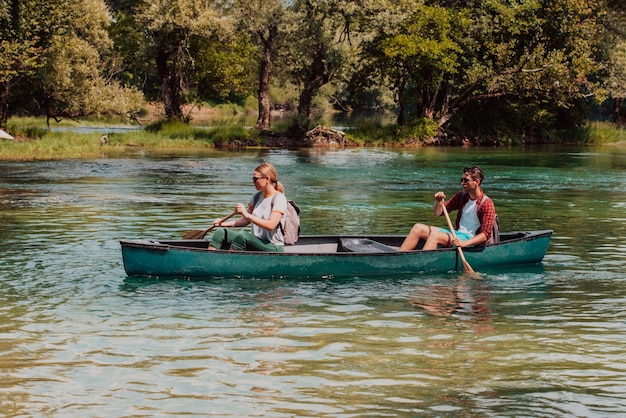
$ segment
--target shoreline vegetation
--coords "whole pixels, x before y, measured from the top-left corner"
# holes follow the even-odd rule
[[[608,122],[588,122],[584,128],[559,135],[546,135],[541,138],[512,138],[504,133],[500,138],[490,137],[437,134],[436,127],[424,120],[401,128],[392,123],[386,124],[371,118],[356,121],[347,127],[335,127],[336,123],[320,120],[318,124],[302,136],[294,137],[286,128],[290,121],[277,116],[272,131],[260,132],[252,128],[254,115],[225,113],[215,109],[203,108],[192,114],[192,123],[165,120],[156,115],[149,119],[138,120],[142,125],[119,119],[62,120],[48,128],[45,118],[19,117],[10,119],[6,130],[15,139],[0,139],[0,161],[53,160],[83,158],[110,158],[124,153],[131,149],[154,150],[182,150],[268,148],[306,148],[381,147],[404,148],[450,146],[468,147],[479,146],[497,147],[536,144],[564,144],[599,145],[626,144],[626,129],[616,124]]]

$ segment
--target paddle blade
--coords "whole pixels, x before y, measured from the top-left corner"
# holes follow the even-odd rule
[[[183,239],[202,239],[206,235],[207,231],[208,230],[191,230],[183,235]]]
[[[203,239],[208,232],[212,230],[217,226],[215,225],[203,230],[192,230],[183,235],[183,239]],[[220,223],[225,221],[233,216],[238,212],[234,211],[233,212],[221,220]]]
[[[464,271],[464,272],[469,273],[475,273],[475,272],[471,266],[466,262],[463,263]]]

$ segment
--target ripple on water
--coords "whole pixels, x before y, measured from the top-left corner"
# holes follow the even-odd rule
[[[532,150],[444,150],[349,150],[297,152],[266,150],[169,157],[147,155],[108,160],[0,164],[1,237],[0,244],[0,367],[3,371],[0,405],[7,416],[64,415],[327,416],[401,415],[406,416],[615,416],[625,410],[626,296],[624,277],[624,173],[582,153],[562,154]],[[275,163],[291,197],[304,209],[303,227],[306,233],[404,233],[414,221],[432,219],[432,194],[439,189],[449,192],[458,188],[458,172],[471,158],[488,170],[488,194],[496,199],[503,230],[550,228],[556,231],[543,265],[482,271],[480,281],[455,274],[333,280],[158,280],[125,277],[118,239],[178,236],[232,210],[233,202],[248,200],[251,193],[250,170],[264,159]],[[584,193],[575,192],[583,181],[590,186]]]

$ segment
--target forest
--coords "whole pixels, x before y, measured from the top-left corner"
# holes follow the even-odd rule
[[[133,0],[0,0],[0,129],[14,116],[44,116],[47,121],[115,115],[137,121],[147,103],[159,103],[167,119],[188,122],[190,115],[184,110],[202,104],[236,104],[253,108],[259,113],[254,128],[259,132],[272,132],[272,115],[278,110],[293,115],[286,131],[298,139],[311,128],[317,114],[326,111],[369,114],[389,112],[407,136],[415,126],[416,135],[439,137],[513,138],[519,142],[552,142],[574,129],[582,129],[589,120],[607,120],[619,125],[626,122],[626,6],[621,0]]]

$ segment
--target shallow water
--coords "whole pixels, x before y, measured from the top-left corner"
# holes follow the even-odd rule
[[[126,158],[48,162],[0,162],[0,414],[7,416],[366,416],[618,416],[626,410],[626,281],[623,274],[626,266],[626,149],[618,147],[592,148],[551,147],[519,149],[332,150],[223,152],[172,154],[135,152]],[[290,197],[302,207],[304,233],[404,233],[418,220],[444,225],[432,216],[433,193],[441,189],[450,196],[458,189],[462,167],[477,163],[486,170],[485,190],[496,202],[502,230],[555,229],[549,252],[542,265],[481,272],[483,280],[470,280],[459,273],[319,281],[221,279],[192,281],[128,278],[123,270],[118,239],[175,237],[231,212],[235,202],[246,202],[253,191],[251,172],[264,159],[274,163]]]

